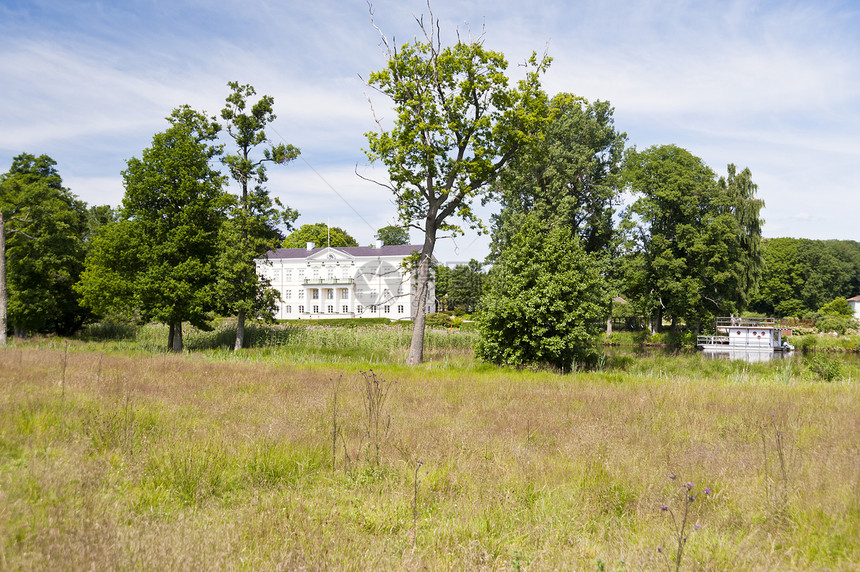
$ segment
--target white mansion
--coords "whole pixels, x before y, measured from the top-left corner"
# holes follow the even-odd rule
[[[417,279],[403,268],[403,262],[415,251],[420,250],[420,246],[408,245],[383,246],[378,241],[375,246],[344,247],[315,247],[313,243],[308,243],[307,248],[285,248],[269,251],[266,259],[257,259],[257,272],[270,280],[271,286],[281,295],[275,315],[276,319],[366,318],[383,317],[394,319],[412,319]],[[435,310],[435,289],[431,280],[427,301],[427,313]]]

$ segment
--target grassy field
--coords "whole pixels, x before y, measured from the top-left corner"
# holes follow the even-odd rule
[[[128,332],[118,340],[35,340],[0,350],[0,569],[152,569],[319,569],[668,570],[710,570],[857,569],[860,565],[860,371],[857,361],[829,355],[759,364],[710,360],[694,355],[606,358],[599,371],[568,374],[494,368],[472,361],[468,336],[436,331],[428,339],[430,362],[414,369],[402,365],[409,333],[400,328],[258,330],[258,348],[235,353],[221,349],[217,332],[187,335],[192,352],[177,356],[160,353],[163,329]]]

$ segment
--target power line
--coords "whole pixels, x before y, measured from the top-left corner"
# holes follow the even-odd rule
[[[376,229],[351,205],[347,199],[336,190],[335,187],[328,182],[305,158],[300,152],[299,157],[320,179],[327,186],[370,228],[372,232],[376,233]],[[287,144],[284,137],[276,130],[270,126],[269,126],[274,133],[281,139],[284,144]]]

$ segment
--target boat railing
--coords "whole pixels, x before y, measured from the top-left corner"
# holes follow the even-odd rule
[[[731,327],[744,327],[767,328],[775,328],[781,326],[780,320],[772,317],[759,318],[743,317],[717,317],[715,321],[716,328],[719,330]]]
[[[707,335],[698,335],[697,338],[697,346],[712,345],[729,345],[729,336]]]

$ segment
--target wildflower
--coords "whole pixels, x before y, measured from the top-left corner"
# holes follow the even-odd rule
[[[709,488],[705,488],[704,490],[704,494],[709,495],[711,493],[711,489]]]
[[[663,553],[663,551],[662,547],[658,547],[657,551],[659,552],[657,553]]]
[[[676,480],[676,475],[674,474],[669,474],[668,477],[672,480]]]
[[[691,495],[688,498],[691,503],[695,501],[695,496]]]
[[[668,509],[669,508],[665,505],[662,505],[661,507],[661,511],[666,512]]]
[[[687,482],[686,485],[685,485],[688,490],[690,490],[695,487],[694,483],[690,482]]]
[[[701,527],[701,525],[699,524],[695,524],[695,530],[699,530]]]

